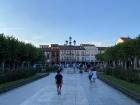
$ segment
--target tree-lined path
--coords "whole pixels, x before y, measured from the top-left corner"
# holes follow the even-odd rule
[[[94,85],[94,83],[90,84],[87,77],[87,73],[80,74],[78,73],[75,74],[70,71],[66,71],[66,69],[65,69],[63,74],[64,78],[64,82],[62,90],[62,94],[61,96],[57,96],[55,84],[55,79],[54,81],[55,74],[53,73],[49,75],[49,76],[39,80],[26,85],[13,90],[8,92],[1,95],[0,96],[0,105],[138,105],[140,104],[131,99],[126,96],[118,91],[112,88],[101,81],[99,80],[98,79]]]

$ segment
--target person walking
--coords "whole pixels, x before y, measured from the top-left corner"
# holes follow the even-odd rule
[[[96,69],[94,67],[92,70],[92,79],[94,83],[95,83],[97,76]]]
[[[63,82],[63,77],[61,73],[59,72],[61,71],[57,71],[57,73],[55,77],[56,84],[57,90],[57,94],[60,95],[61,95],[61,90]]]
[[[92,76],[93,74],[92,69],[90,69],[88,75],[89,81],[92,82]]]

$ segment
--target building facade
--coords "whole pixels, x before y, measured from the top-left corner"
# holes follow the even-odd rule
[[[78,46],[71,46],[63,45],[65,46],[60,46],[60,62],[67,63],[72,63],[76,62],[74,63],[79,62],[84,62],[84,60],[83,56],[85,56],[85,51],[84,47]]]
[[[97,47],[98,49],[98,54],[102,54],[106,51],[108,47]]]
[[[85,52],[84,56],[85,62],[96,62],[96,60],[95,55],[98,54],[98,49],[95,45],[91,44],[81,44],[80,46],[84,47],[85,51],[84,54]]]
[[[131,40],[131,38],[129,37],[121,37],[117,40],[116,44],[124,43],[125,42]]]
[[[96,62],[96,58],[95,57],[97,53],[98,55],[98,49],[95,45],[91,44],[82,44],[78,46],[70,45],[72,46],[68,45],[61,45],[55,44],[51,44],[49,45],[40,45],[40,48],[42,48],[46,58],[46,61],[44,62],[49,63],[53,63],[51,64],[58,63],[87,63]]]
[[[58,44],[52,44],[50,45],[40,45],[40,47],[44,53],[45,55],[45,59],[46,57],[45,63],[49,63],[53,64],[61,62],[60,61],[60,55],[59,57],[60,53],[59,46]]]

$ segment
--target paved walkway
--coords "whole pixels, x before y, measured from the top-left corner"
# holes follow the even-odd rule
[[[79,73],[75,74],[73,73],[72,69],[66,69],[68,70],[63,70],[65,71],[63,75],[64,77],[64,82],[62,90],[62,94],[61,96],[57,96],[54,78],[55,76],[55,74],[50,74],[50,76],[44,78],[26,85],[13,90],[8,92],[1,95],[0,96],[0,105],[140,105],[140,104],[129,98],[118,91],[112,88],[101,81],[99,80],[96,81],[96,83],[89,83],[86,73],[80,74]]]

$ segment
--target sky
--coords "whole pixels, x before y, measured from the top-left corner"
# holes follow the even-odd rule
[[[0,0],[0,33],[4,33],[6,35],[12,35],[22,41],[34,44],[34,45],[38,46],[43,44],[44,45],[53,43],[64,44],[67,39],[71,36],[72,40],[76,40],[78,44],[87,43],[94,44],[97,46],[110,46],[114,45],[119,37],[129,37],[133,38],[137,37],[140,33],[140,0]]]

